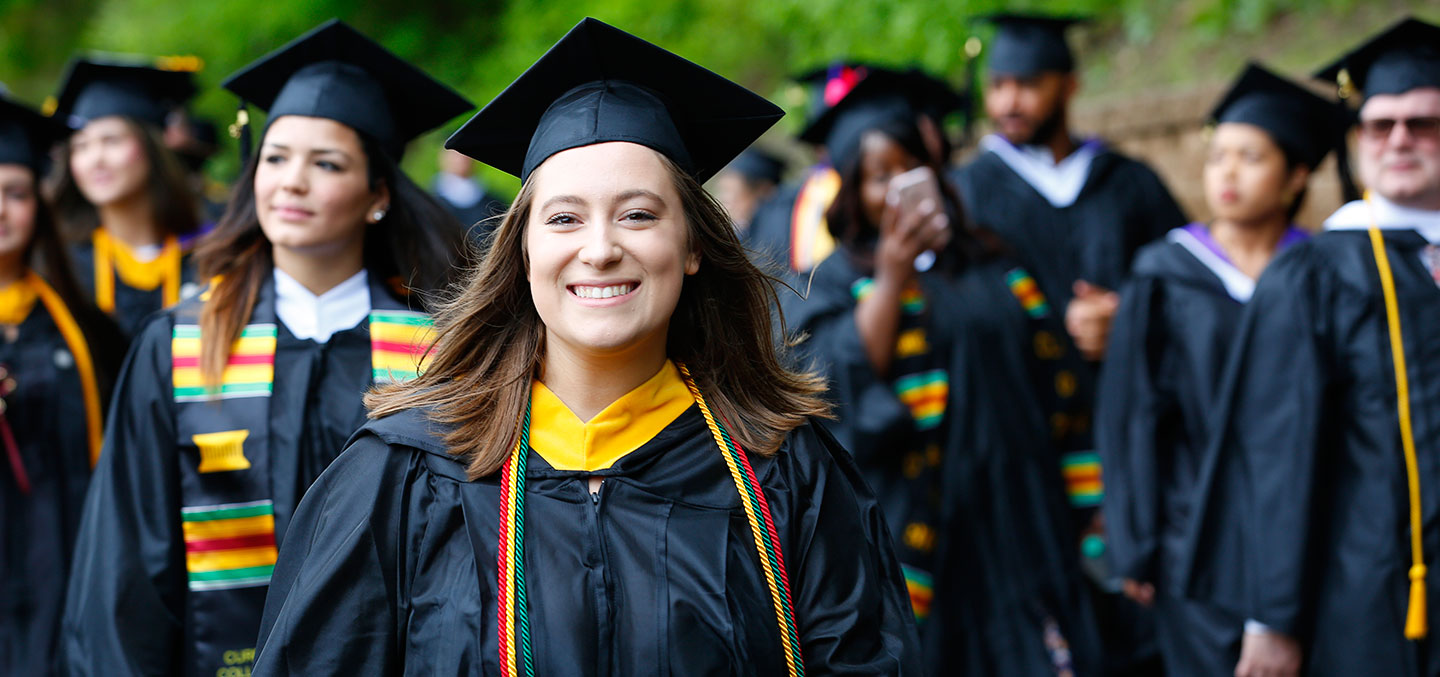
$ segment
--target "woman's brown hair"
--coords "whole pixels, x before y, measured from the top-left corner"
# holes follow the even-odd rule
[[[357,131],[367,163],[367,182],[372,193],[384,184],[391,192],[385,220],[365,226],[364,265],[370,275],[414,293],[411,298],[424,305],[424,295],[437,292],[453,284],[457,260],[464,248],[463,229],[453,216],[405,175],[395,160],[373,139]],[[254,182],[261,154],[256,152],[247,165],[219,222],[201,241],[194,254],[200,279],[221,278],[213,287],[201,313],[201,371],[207,384],[219,383],[228,360],[230,348],[250,319],[262,285],[273,267],[271,245],[260,225],[255,205]]]
[[[149,175],[146,188],[154,214],[153,221],[164,236],[182,236],[193,232],[199,227],[199,207],[182,164],[173,152],[164,146],[160,132],[148,125],[129,118],[122,118],[130,130],[140,142],[149,166]],[[57,184],[55,188],[55,208],[66,238],[71,241],[84,241],[100,225],[98,209],[86,199],[76,183],[69,162],[70,149],[68,140],[65,145]]]
[[[687,277],[669,327],[667,357],[685,363],[713,409],[725,415],[730,433],[746,450],[763,455],[775,454],[786,434],[815,416],[828,416],[831,410],[822,397],[826,384],[816,373],[795,371],[786,366],[783,318],[777,315],[776,281],[751,263],[724,210],[700,184],[662,154],[663,160],[681,197],[690,244],[702,259],[698,273]],[[545,328],[533,304],[526,273],[525,232],[534,196],[533,181],[524,185],[465,284],[439,306],[434,320],[438,337],[422,375],[411,382],[386,386],[366,397],[372,419],[414,408],[427,408],[432,421],[451,427],[444,440],[453,455],[469,460],[468,476],[476,478],[496,473],[510,452],[544,354]],[[774,318],[779,317],[781,331],[777,332]]]

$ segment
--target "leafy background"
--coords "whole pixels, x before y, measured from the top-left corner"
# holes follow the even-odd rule
[[[69,57],[79,49],[167,55],[194,54],[205,60],[195,111],[224,127],[235,118],[235,98],[214,86],[227,74],[326,19],[339,16],[483,105],[583,16],[594,16],[635,33],[742,83],[798,113],[805,100],[786,76],[843,57],[898,64],[917,63],[961,86],[967,81],[966,39],[989,31],[971,17],[1004,8],[1091,16],[1094,20],[1071,35],[1082,59],[1082,100],[1227,81],[1248,58],[1256,58],[1300,78],[1375,30],[1409,13],[1440,21],[1440,7],[1422,0],[1068,0],[1061,2],[1000,2],[993,0],[491,0],[316,0],[269,3],[227,0],[0,0],[0,80],[21,98],[37,103],[54,92]],[[406,167],[422,181],[434,171],[434,151],[464,117],[417,141],[406,156]],[[211,174],[222,179],[233,176],[239,165],[232,145],[212,162]],[[515,191],[514,179],[489,170],[485,180],[504,193]],[[772,133],[781,138],[796,131],[801,116],[793,115]]]

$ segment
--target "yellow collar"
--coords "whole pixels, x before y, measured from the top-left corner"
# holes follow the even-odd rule
[[[538,379],[532,385],[531,417],[529,441],[531,447],[555,469],[592,472],[608,468],[625,455],[637,449],[653,438],[691,406],[694,400],[674,364],[667,360],[664,366],[647,381],[609,405],[588,422],[583,422]]]
[[[0,289],[0,324],[11,325],[19,325],[28,317],[39,295],[33,285],[29,283],[28,276],[22,278]]]
[[[97,244],[102,240],[106,241],[101,246],[110,256],[116,271],[121,279],[127,286],[144,291],[152,290],[168,280],[169,276],[178,274],[181,253],[178,241],[174,236],[167,236],[162,246],[160,254],[148,261],[142,261],[126,243],[110,236],[102,228],[96,230],[95,237]]]

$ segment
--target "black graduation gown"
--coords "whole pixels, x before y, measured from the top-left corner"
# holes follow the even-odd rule
[[[754,261],[769,273],[778,270],[789,271],[790,259],[791,223],[795,204],[804,185],[803,181],[781,184],[773,195],[758,206],[748,228],[743,235],[742,240]]]
[[[557,471],[531,450],[526,474],[525,545],[531,635],[536,675],[785,674],[775,617],[734,484],[697,407],[693,405],[659,434],[597,475],[606,477],[596,497],[588,493],[586,472]],[[498,476],[467,482],[465,465],[447,453],[437,431],[420,410],[413,410],[367,424],[303,500],[280,557],[267,602],[255,674],[498,674],[496,564],[500,497]],[[824,429],[811,423],[791,433],[775,457],[750,457],[772,509],[795,603],[795,617],[807,674],[919,675],[914,629],[885,525],[850,458]]]
[[[1311,675],[1440,675],[1440,653],[1435,645],[1436,609],[1440,609],[1440,569],[1430,566],[1427,578],[1431,639],[1410,642],[1404,636],[1410,566],[1408,493],[1397,415],[1396,390],[1383,296],[1368,234],[1363,231],[1333,231],[1293,247],[1269,265],[1246,309],[1217,409],[1227,420],[1202,480],[1202,501],[1186,568],[1188,587],[1198,598],[1214,600],[1300,640],[1305,653],[1304,671]],[[1440,378],[1440,291],[1419,259],[1425,241],[1412,230],[1385,230],[1384,240],[1395,282],[1402,325],[1420,477],[1426,564],[1433,564],[1440,551]]]
[[[81,508],[90,474],[90,448],[80,373],[68,345],[43,303],[37,300],[12,343],[0,338],[0,363],[14,382],[14,390],[3,394],[4,414],[16,440],[23,470],[31,489],[23,494],[9,462],[0,460],[0,523],[5,527],[0,544],[0,675],[56,675],[55,661],[67,573],[72,557],[72,544],[79,527]],[[102,369],[95,374],[102,398],[108,397],[110,382]]]
[[[1063,311],[1072,296],[1072,283],[1082,279],[1109,289],[1117,289],[1128,276],[1132,260],[1141,246],[1188,222],[1180,208],[1156,174],[1144,164],[1107,148],[1094,156],[1088,176],[1075,203],[1057,209],[993,152],[984,152],[950,175],[962,198],[969,220],[994,231],[1013,247],[1019,263],[1034,274],[1050,303]]]
[[[115,278],[115,306],[110,315],[125,337],[133,341],[147,323],[150,316],[164,307],[163,284],[151,290],[136,289],[127,285],[116,273]],[[71,246],[69,250],[73,269],[77,281],[89,300],[93,303],[95,299],[94,251],[92,242],[87,239]],[[186,250],[181,257],[181,294],[182,300],[195,286],[196,272],[190,253]]]
[[[65,664],[73,674],[195,675],[193,619],[189,618],[186,546],[182,533],[181,441],[177,439],[177,406],[172,393],[172,332],[178,313],[199,302],[193,299],[153,317],[136,340],[119,380],[102,456],[86,500],[65,614],[62,651]],[[269,402],[268,487],[273,502],[275,543],[281,544],[295,507],[311,483],[339,453],[349,435],[367,420],[361,398],[372,382],[371,347],[367,321],[332,336],[326,343],[297,339],[277,320],[273,391]],[[262,287],[260,304],[273,304],[274,284],[268,278]],[[371,278],[371,298],[386,292]],[[236,659],[237,666],[245,667],[249,657]]]
[[[1157,584],[1157,634],[1170,675],[1216,675],[1234,670],[1244,620],[1217,608],[1185,598],[1178,568],[1184,552],[1202,460],[1215,428],[1213,403],[1245,305],[1231,296],[1222,281],[1183,246],[1174,242],[1155,242],[1140,250],[1129,282],[1122,288],[1120,309],[1113,326],[1108,357],[1101,376],[1096,414],[1096,438],[1104,469],[1105,493],[1104,508],[1108,553],[1116,575]]]
[[[1051,442],[1046,412],[1031,382],[1033,323],[1005,282],[1012,265],[996,260],[973,265],[958,275],[933,270],[920,275],[920,283],[932,308],[925,334],[933,349],[942,351],[949,374],[944,443],[937,480],[942,505],[934,562],[934,598],[920,634],[930,674],[1022,675],[1051,674],[1055,670],[1044,640],[1046,620],[1052,620],[1068,642],[1075,675],[1099,675],[1099,640],[1079,565],[1055,448]],[[855,326],[851,284],[862,275],[839,250],[817,266],[809,298],[788,304],[786,317],[810,337],[804,348],[829,379],[838,420],[834,428],[875,490],[896,534],[919,497],[905,476],[903,453],[914,426],[911,413],[897,398],[890,380],[875,377]]]

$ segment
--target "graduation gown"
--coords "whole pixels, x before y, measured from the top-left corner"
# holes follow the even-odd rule
[[[917,485],[913,443],[916,421],[891,380],[875,376],[854,323],[853,284],[863,275],[842,249],[817,266],[809,299],[792,302],[786,313],[798,331],[809,333],[806,351],[829,378],[838,420],[834,431],[855,452],[857,463],[878,495],[895,534],[905,537],[927,491],[939,494],[933,555],[933,598],[920,632],[928,671],[934,674],[1048,674],[1067,661],[1079,675],[1099,674],[1099,639],[1077,560],[1075,533],[1066,508],[1058,451],[1050,434],[1049,413],[1034,386],[1036,333],[1062,334],[1053,314],[1039,323],[1008,284],[1017,268],[1002,260],[974,264],[960,273],[942,273],[943,262],[917,278],[925,300],[935,309],[925,315],[924,337],[947,371],[942,446],[932,472],[933,486]]]
[[[970,221],[996,232],[1012,247],[1020,265],[1035,274],[1046,297],[1063,312],[1072,296],[1072,284],[1079,279],[1114,290],[1127,278],[1133,258],[1141,246],[1188,222],[1159,177],[1147,165],[1103,147],[1091,162],[1089,172],[1076,200],[1066,207],[1055,207],[993,151],[981,152],[973,161],[952,172],[950,177],[960,193]]]
[[[1214,402],[1245,304],[1255,284],[1207,244],[1208,234],[1191,228],[1174,230],[1166,240],[1145,246],[1137,257],[1130,281],[1122,288],[1120,309],[1113,325],[1109,353],[1101,378],[1097,408],[1097,445],[1102,457],[1106,490],[1104,506],[1108,552],[1117,575],[1157,585],[1157,633],[1169,675],[1210,675],[1231,672],[1238,658],[1243,622],[1239,616],[1186,597],[1180,572],[1203,458],[1215,432]],[[1293,229],[1281,247],[1304,236]]]
[[[117,265],[114,274],[114,308],[107,311],[127,339],[134,340],[153,313],[164,308],[164,285],[160,284],[149,289],[138,288],[127,283]],[[70,255],[77,281],[93,304],[96,300],[95,246],[91,238],[70,246]],[[197,290],[195,279],[196,272],[188,250],[191,243],[190,239],[182,239],[180,243],[182,251],[180,269],[180,298],[188,297]],[[162,263],[158,260],[141,265],[145,267],[157,266]],[[112,241],[112,246],[123,247],[120,243]]]
[[[742,240],[755,261],[769,272],[783,271],[787,274],[807,272],[814,264],[828,256],[836,246],[826,224],[825,215],[839,189],[840,176],[827,165],[818,165],[810,170],[802,181],[781,186],[776,193],[758,207]]]
[[[734,482],[696,405],[682,402],[683,412],[666,423],[644,413],[606,423],[640,445],[592,470],[604,480],[596,494],[589,493],[589,471],[559,469],[536,450],[551,419],[534,408],[525,480],[525,571],[535,675],[784,675],[785,667],[776,620]],[[439,430],[420,409],[368,423],[303,500],[281,553],[262,625],[257,675],[368,673],[498,675],[496,563],[501,496],[499,476],[467,481],[466,464],[447,453]],[[794,605],[797,631],[807,674],[919,675],[914,633],[900,574],[880,513],[848,455],[822,427],[811,423],[790,433],[776,456],[749,455],[774,517]],[[587,453],[565,444],[561,455]]]
[[[72,544],[79,527],[81,507],[90,475],[91,450],[84,392],[76,358],[46,306],[37,299],[20,325],[13,341],[0,339],[0,365],[4,370],[0,414],[8,424],[17,446],[18,457],[0,463],[0,522],[5,526],[0,545],[0,674],[39,676],[57,674],[56,659],[67,572],[72,558]],[[97,373],[97,386],[102,400],[109,395],[113,371]]]
[[[1427,577],[1431,639],[1410,642],[1404,636],[1410,562],[1408,496],[1397,414],[1396,388],[1382,291],[1368,235],[1364,230],[1329,231],[1289,250],[1268,266],[1244,315],[1217,411],[1227,419],[1212,463],[1202,470],[1202,501],[1185,572],[1192,594],[1224,604],[1302,642],[1306,675],[1440,675],[1440,653],[1434,644],[1435,609],[1440,609],[1440,570],[1431,565]],[[1440,373],[1440,291],[1419,258],[1426,241],[1413,230],[1396,227],[1382,231],[1394,278],[1409,376],[1411,408],[1420,477],[1425,561],[1433,564],[1440,545]]]
[[[184,326],[193,325],[203,302],[193,298],[152,318],[137,339],[120,376],[102,458],[86,500],[65,614],[62,651],[66,667],[73,674],[199,675],[240,674],[249,669],[269,572],[297,504],[315,478],[338,455],[349,435],[366,420],[361,397],[372,384],[375,370],[371,326],[376,315],[322,343],[296,338],[275,316],[274,281],[268,274],[245,336],[235,345],[219,399],[198,397],[175,373],[185,364],[173,351],[184,339]],[[273,369],[267,398],[233,395],[257,384],[244,383],[250,342],[263,341],[266,328],[273,339]],[[372,275],[370,291],[373,309],[404,308]],[[243,432],[231,445],[214,442],[215,435],[231,435]]]

